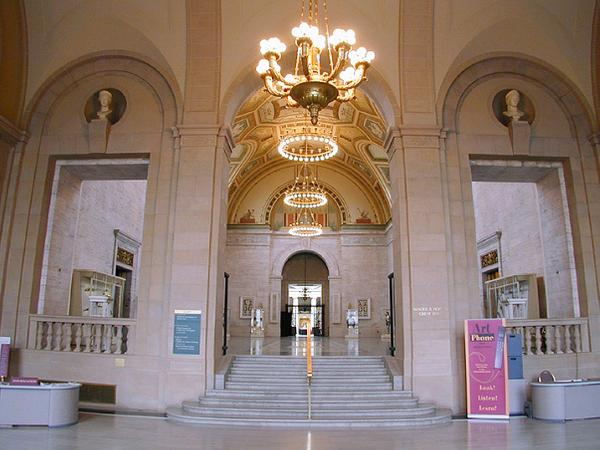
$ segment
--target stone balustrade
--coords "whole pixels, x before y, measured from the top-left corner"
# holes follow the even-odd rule
[[[56,316],[42,315],[30,315],[28,349],[51,351],[108,354],[131,354],[136,322],[132,319],[92,317]]]
[[[590,352],[588,324],[588,318],[569,318],[567,319],[512,319],[506,320],[507,332],[512,333],[523,335],[523,355],[545,355]]]

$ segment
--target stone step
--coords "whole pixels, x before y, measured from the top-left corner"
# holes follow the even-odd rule
[[[388,391],[380,392],[376,391],[358,392],[322,392],[312,392],[312,397],[314,401],[338,401],[347,403],[350,401],[368,401],[394,399],[412,399],[412,392],[408,391]],[[270,400],[286,399],[295,400],[295,399],[306,400],[307,396],[307,392],[305,388],[304,392],[270,391],[241,391],[219,390],[208,390],[204,398],[230,398]]]
[[[302,398],[290,399],[264,399],[242,398],[237,397],[233,398],[214,398],[204,397],[194,404],[198,403],[202,406],[225,407],[247,407],[251,408],[284,409],[307,408],[307,395]],[[350,404],[356,410],[367,409],[382,409],[413,408],[417,406],[418,402],[416,398],[398,399],[377,399],[369,401],[363,400],[353,400],[343,399],[331,400],[315,399],[313,396],[312,403],[314,410],[328,410],[347,409]]]
[[[283,418],[276,415],[272,416],[248,417],[220,417],[188,412],[180,408],[167,408],[167,420],[183,423],[228,426],[248,426],[316,428],[394,428],[413,427],[446,424],[451,421],[451,412],[445,409],[437,410],[431,414],[406,417],[394,417],[342,418],[344,419],[325,418],[310,420],[306,418],[299,419]]]
[[[283,375],[279,376],[275,375],[271,375],[262,377],[258,376],[237,374],[232,374],[228,376],[227,381],[238,382],[270,383],[274,384],[292,382],[302,382],[306,383],[307,378],[305,374],[301,375]],[[329,383],[340,384],[346,383],[351,384],[367,382],[389,382],[390,378],[389,375],[361,375],[359,379],[351,376],[320,375],[314,374],[312,381],[313,384]]]
[[[435,414],[435,409],[433,405],[419,405],[415,407],[395,408],[355,408],[353,404],[353,408],[346,408],[342,410],[336,410],[320,409],[314,406],[312,410],[314,419],[325,418],[381,418],[402,417],[423,416]]]
[[[216,417],[229,417],[233,418],[238,417],[244,418],[247,417],[253,417],[274,416],[289,419],[306,418],[308,409],[305,404],[304,408],[284,409],[252,408],[242,407],[244,408],[234,407],[211,407],[199,405],[194,407],[184,405],[183,409],[187,413],[211,416]]]
[[[325,383],[313,383],[312,392],[317,392],[321,390],[341,391],[343,392],[351,390],[354,391],[358,390],[365,391],[377,390],[384,391],[392,391],[392,383],[388,382],[370,383],[354,382],[350,385],[340,385]],[[268,391],[272,389],[268,386],[260,383],[248,382],[234,382],[226,381],[225,386],[226,389],[239,390],[247,390]],[[306,386],[299,383],[286,383],[282,382],[277,384],[277,389],[282,390],[303,388],[301,389],[307,390]]]
[[[247,405],[226,404],[222,405],[207,405],[196,402],[184,402],[183,407],[184,411],[189,413],[216,416],[247,417],[276,416],[290,418],[303,418],[307,416],[308,408],[306,404],[293,408],[275,408],[266,406],[258,407]],[[434,413],[434,409],[433,405],[421,405],[414,407],[407,407],[365,408],[357,408],[338,410],[320,408],[315,404],[312,409],[313,413],[313,418],[343,418],[374,417],[378,418],[385,417],[402,417],[426,415],[430,415]]]

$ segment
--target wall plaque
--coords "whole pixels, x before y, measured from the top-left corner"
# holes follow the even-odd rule
[[[200,355],[201,310],[174,310],[173,354],[186,355]]]
[[[482,268],[492,265],[497,264],[498,264],[498,252],[497,250],[493,250],[491,251],[486,253],[480,256],[481,269]]]
[[[134,260],[134,254],[131,252],[123,248],[119,247],[117,249],[117,262],[125,264],[129,266],[133,266]]]

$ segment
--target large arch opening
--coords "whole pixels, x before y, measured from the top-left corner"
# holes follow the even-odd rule
[[[297,322],[302,314],[310,315],[314,334],[320,339],[343,340],[347,334],[346,314],[348,309],[358,309],[361,304],[360,340],[373,341],[369,348],[386,349],[388,345],[386,318],[389,314],[388,275],[392,270],[391,231],[391,187],[388,157],[383,145],[389,125],[373,99],[361,92],[350,102],[333,104],[320,112],[319,125],[338,142],[340,150],[336,157],[318,163],[315,173],[328,198],[327,204],[313,211],[314,219],[323,226],[323,235],[311,238],[299,238],[287,234],[299,212],[282,201],[286,190],[293,186],[299,170],[298,164],[281,157],[277,150],[279,138],[306,126],[305,112],[287,106],[262,90],[249,95],[231,118],[231,129],[234,145],[230,160],[225,268],[229,276],[229,308],[227,329],[231,339],[231,351],[245,353],[259,351],[246,343],[258,340],[251,330],[254,322],[242,309],[262,309],[265,352],[277,352],[288,337],[301,335]],[[367,263],[372,270],[364,271],[361,263]],[[304,277],[305,258],[308,272]]]
[[[318,255],[308,252],[301,252],[290,257],[286,262],[282,271],[281,298],[286,300],[281,302],[282,309],[281,311],[280,332],[281,337],[294,336],[307,336],[307,322],[313,336],[329,336],[328,314],[329,298],[329,271],[325,262]]]

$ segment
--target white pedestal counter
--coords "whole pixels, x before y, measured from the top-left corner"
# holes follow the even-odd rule
[[[53,427],[73,424],[78,422],[78,404],[80,383],[57,383],[37,386],[24,386],[0,385],[0,426],[23,425],[46,425]]]
[[[561,421],[575,419],[596,418],[600,417],[600,379],[592,380],[567,380],[563,381],[559,380],[553,383],[545,383],[531,382],[531,388],[533,413],[533,417],[537,419]]]

